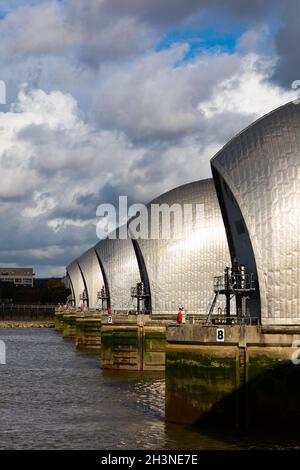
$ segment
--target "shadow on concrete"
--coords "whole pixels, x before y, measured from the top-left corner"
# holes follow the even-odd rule
[[[191,425],[186,425],[186,430],[198,433],[203,438],[203,431],[208,436],[222,443],[227,443],[229,447],[234,446],[244,449],[273,449],[300,448],[300,367],[286,362],[284,364],[268,369],[252,378],[244,385],[215,404]],[[182,413],[189,400],[181,397]],[[191,407],[187,412],[190,417],[193,411]],[[174,406],[179,406],[179,402]]]
[[[263,372],[251,379],[244,385],[232,393],[228,395],[212,407],[209,412],[205,413],[199,420],[197,424],[205,427],[218,426],[223,426],[228,427],[229,423],[234,424],[235,428],[244,430],[249,429],[278,429],[283,428],[287,430],[292,428],[299,430],[299,438],[300,436],[300,366],[296,366],[291,363],[284,363]]]

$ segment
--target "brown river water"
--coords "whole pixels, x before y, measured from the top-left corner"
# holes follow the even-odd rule
[[[6,346],[6,365],[0,364],[0,449],[170,449],[213,450],[217,449],[300,448],[300,438],[275,435],[271,436],[265,434],[252,437],[235,434],[222,433],[217,430],[207,433],[193,427],[164,423],[164,396],[165,390],[164,375],[155,373],[138,373],[100,370],[98,355],[77,352],[72,341],[63,339],[60,334],[51,329],[15,329],[0,329],[0,340],[4,341]]]

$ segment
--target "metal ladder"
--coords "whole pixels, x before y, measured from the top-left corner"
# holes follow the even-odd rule
[[[211,318],[213,314],[214,309],[219,296],[219,291],[215,292],[213,300],[209,310],[209,312],[205,322],[206,326],[208,324],[210,324]]]

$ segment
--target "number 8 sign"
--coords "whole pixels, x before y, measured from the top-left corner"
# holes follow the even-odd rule
[[[222,328],[218,328],[216,331],[216,338],[217,342],[224,342],[225,338],[225,330]]]

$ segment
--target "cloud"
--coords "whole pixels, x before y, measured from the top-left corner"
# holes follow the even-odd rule
[[[0,32],[2,36],[2,44],[0,49],[3,57],[9,60],[20,61],[29,56],[45,57],[45,55],[54,56],[63,56],[67,54],[91,66],[97,66],[102,60],[117,60],[145,50],[157,41],[154,36],[136,17],[126,14],[122,16],[113,11],[107,12],[103,2],[99,1],[77,2],[78,1],[67,2],[66,6],[55,0],[32,6],[22,6],[8,13],[0,23]]]
[[[160,0],[105,0],[102,2],[96,0],[89,2],[98,8],[99,13],[105,11],[109,16],[118,15],[128,15],[136,16],[139,20],[151,25],[168,26],[177,25],[182,23],[200,10],[207,2],[196,0],[167,0],[163,2]],[[81,4],[80,0],[75,0],[75,4]]]
[[[0,0],[0,11],[2,15],[6,15],[9,12],[24,5],[36,5],[40,3],[40,0],[10,0],[8,3],[7,0]]]
[[[241,67],[241,62],[236,56],[227,54],[200,58],[191,64],[175,67],[176,63],[183,57],[188,45],[177,44],[170,49],[156,53],[152,53],[122,69],[112,69],[108,75],[109,79],[103,82],[100,86],[94,102],[93,111],[94,117],[100,126],[109,129],[116,128],[126,133],[129,138],[135,141],[147,139],[176,139],[181,138],[188,133],[197,131],[201,127],[202,117],[197,104],[202,100],[209,98],[216,83],[238,73]]]
[[[257,56],[249,55],[247,59],[234,55],[222,54],[203,56],[191,63],[180,62],[186,50],[185,46],[179,45],[169,50],[150,53],[141,60],[132,61],[124,68],[111,68],[109,72],[110,82],[103,81],[99,90],[99,98],[94,109],[96,120],[87,122],[73,95],[56,90],[49,93],[22,85],[17,99],[8,113],[0,113],[0,125],[2,136],[0,144],[0,169],[4,178],[0,191],[2,202],[0,222],[6,228],[0,232],[0,242],[3,249],[10,247],[12,258],[18,253],[24,261],[24,249],[33,259],[38,258],[41,265],[49,262],[49,257],[60,264],[74,253],[74,246],[82,249],[96,242],[95,219],[96,207],[103,202],[117,202],[118,194],[127,194],[132,202],[146,202],[164,191],[188,181],[210,176],[209,159],[227,140],[258,116],[287,100],[289,96],[276,87],[270,87],[266,81],[268,65],[263,72]],[[117,114],[120,107],[124,113]]]
[[[49,0],[49,1],[13,2],[8,8],[4,2],[0,2],[0,10],[5,14],[0,23],[1,42],[0,49],[2,69],[17,68],[22,80],[29,81],[38,86],[44,86],[33,80],[59,84],[62,90],[74,92],[74,86],[79,94],[85,80],[91,79],[89,69],[96,71],[105,63],[120,63],[144,55],[161,43],[168,31],[190,30],[193,36],[210,29],[224,33],[241,29],[237,47],[245,52],[254,52],[262,38],[268,36],[261,46],[265,48],[265,54],[278,56],[278,62],[274,67],[274,75],[269,78],[286,87],[290,87],[291,79],[300,70],[297,47],[299,36],[298,20],[300,7],[298,0],[287,0],[284,5],[278,0],[255,0],[248,2],[237,0],[185,0],[109,0],[75,0],[64,2]],[[81,104],[88,98],[85,94]],[[11,81],[15,81],[12,73]],[[67,88],[66,83],[73,89]]]
[[[69,47],[76,44],[78,39],[78,35],[72,26],[68,22],[64,20],[62,9],[59,2],[51,2],[39,4],[35,6],[25,5],[8,13],[0,23],[0,31],[2,35],[6,40],[1,49],[6,52],[6,57],[12,57],[16,60],[29,53],[34,54],[57,53],[62,45],[64,51]]]
[[[19,8],[10,9],[0,24],[0,31],[2,35],[1,53],[7,60],[19,61],[29,56],[64,56],[68,54],[70,59],[95,67],[106,61],[114,62],[146,52],[160,42],[165,33],[165,28],[179,28],[187,25],[189,21],[195,28],[213,26],[214,23],[220,25],[223,18],[223,27],[227,28],[228,22],[244,20],[256,23],[263,21],[272,8],[276,11],[278,2],[255,0],[248,2],[230,0],[225,3],[220,0],[164,0],[97,0],[74,0],[67,2],[52,1],[21,3]]]
[[[259,25],[244,32],[239,38],[237,42],[237,50],[243,53],[263,52],[264,48],[269,40],[270,42],[271,34],[269,27],[265,24],[259,24]]]
[[[279,88],[265,83],[274,64],[266,58],[263,62],[257,54],[240,55],[227,53],[202,55],[190,63],[183,63],[179,66],[175,66],[183,57],[186,50],[186,45],[178,44],[169,49],[150,54],[121,69],[111,69],[108,75],[109,79],[100,84],[93,108],[93,116],[100,128],[118,129],[134,142],[151,142],[152,147],[156,141],[162,143],[174,140],[178,141],[193,134],[205,144],[213,135],[213,140],[219,135],[218,142],[223,142],[230,133],[225,131],[221,134],[220,129],[233,129],[239,121],[242,125],[245,120],[239,120],[238,115],[253,117],[264,113],[292,98],[292,94],[283,93]],[[214,126],[212,115],[225,113],[227,113],[223,126]]]
[[[256,0],[252,2],[210,0],[87,0],[51,1],[0,2],[0,51],[1,79],[6,80],[10,104],[0,114],[0,169],[2,177],[0,189],[0,263],[34,264],[39,273],[63,273],[63,266],[96,242],[95,219],[96,207],[103,202],[117,203],[119,195],[127,194],[130,202],[147,202],[163,192],[181,184],[211,176],[209,160],[227,140],[258,117],[296,96],[283,89],[298,69],[297,43],[298,37],[296,2],[287,0],[295,9],[280,15],[280,2]],[[234,37],[233,46],[206,46],[205,39],[208,28],[220,35],[227,32]],[[190,37],[196,38],[202,46],[196,54],[192,49]],[[172,40],[164,47],[164,38],[176,37],[176,32],[182,33],[183,40]]]
[[[282,25],[277,34],[275,40],[275,44],[278,60],[272,77],[275,82],[286,88],[290,88],[293,81],[300,79],[300,59],[299,55],[300,27],[299,21],[300,15],[300,6],[299,1],[289,0],[282,15],[281,22]]]

